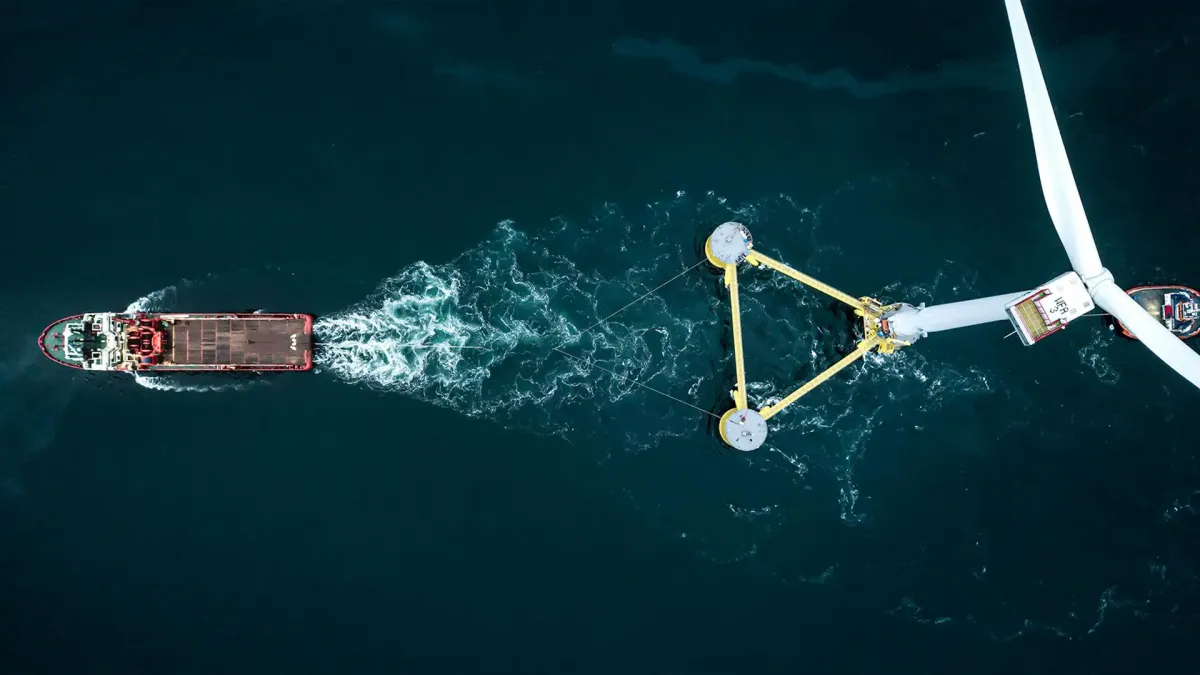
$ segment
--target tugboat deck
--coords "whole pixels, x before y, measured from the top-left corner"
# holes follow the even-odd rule
[[[276,368],[294,369],[310,362],[312,350],[310,320],[303,318],[280,318],[265,316],[228,315],[211,317],[191,315],[184,317],[168,319],[167,332],[169,337],[168,362],[158,369],[194,369],[205,370],[223,366],[232,366],[239,369],[266,370]]]
[[[1149,314],[1179,338],[1185,340],[1200,336],[1200,292],[1186,286],[1174,285],[1157,285],[1155,286],[1141,286],[1129,289],[1127,293]],[[1111,323],[1125,338],[1138,339],[1121,322],[1115,320]]]

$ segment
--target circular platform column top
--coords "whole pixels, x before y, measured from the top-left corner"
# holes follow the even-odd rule
[[[752,247],[752,238],[748,230],[743,224],[735,222],[727,222],[718,226],[710,237],[709,246],[714,257],[726,264],[738,264],[744,260]]]
[[[727,444],[737,450],[745,452],[756,450],[764,444],[768,431],[767,424],[763,417],[756,411],[749,409],[738,410],[734,409],[724,414],[720,422],[721,435]]]

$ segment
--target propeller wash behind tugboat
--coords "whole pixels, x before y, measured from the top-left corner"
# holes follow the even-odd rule
[[[113,313],[77,314],[55,322],[45,329],[38,340],[42,352],[53,361],[70,367],[93,371],[146,372],[278,371],[305,371],[311,369],[313,349],[312,330],[313,316],[305,314],[255,314],[251,313],[213,314]]]

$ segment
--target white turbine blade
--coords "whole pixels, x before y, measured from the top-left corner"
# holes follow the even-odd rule
[[[1156,355],[1195,386],[1200,387],[1200,354],[1193,350],[1154,318],[1140,305],[1112,281],[1104,281],[1091,290],[1096,303],[1116,318]]]
[[[1100,274],[1103,269],[1071,169],[1020,0],[1005,0],[1026,100],[1041,183],[1050,215],[1075,271],[1085,280]]]

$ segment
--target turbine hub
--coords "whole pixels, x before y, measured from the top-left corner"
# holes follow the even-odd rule
[[[1102,268],[1100,272],[1090,277],[1080,277],[1087,288],[1090,294],[1094,295],[1095,290],[1106,283],[1115,283],[1112,273],[1106,268]]]

